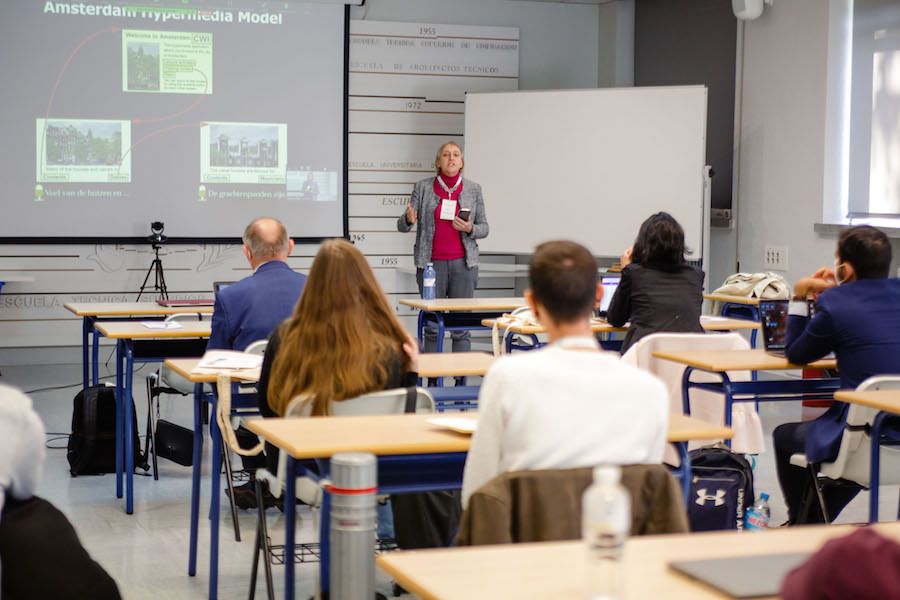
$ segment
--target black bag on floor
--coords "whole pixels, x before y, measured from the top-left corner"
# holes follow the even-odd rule
[[[115,434],[116,410],[115,387],[97,385],[83,389],[75,397],[73,403],[72,426],[67,449],[67,455],[71,476],[115,473]],[[135,465],[146,468],[140,450],[140,440],[138,432],[136,414],[132,411],[133,416],[131,425],[133,430]]]
[[[155,429],[155,447],[157,456],[170,460],[182,466],[192,466],[193,452],[193,431],[180,425],[158,418]]]
[[[688,517],[692,531],[702,531],[736,529],[743,529],[746,510],[754,503],[753,472],[750,463],[740,454],[735,453],[724,447],[710,447],[695,450],[690,452],[692,475],[690,495],[688,501]]]

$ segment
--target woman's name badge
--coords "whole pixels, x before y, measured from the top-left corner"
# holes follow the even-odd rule
[[[439,218],[442,220],[448,220],[453,221],[456,215],[456,211],[458,202],[455,200],[444,199],[442,202]]]

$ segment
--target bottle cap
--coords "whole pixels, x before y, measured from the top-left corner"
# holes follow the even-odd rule
[[[764,492],[760,494],[761,499],[768,501],[769,499],[769,494],[765,492]]]
[[[621,478],[621,468],[617,465],[602,465],[594,468],[593,473],[593,482],[604,485],[615,485],[619,483]]]

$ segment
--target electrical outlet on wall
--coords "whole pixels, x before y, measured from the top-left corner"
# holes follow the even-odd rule
[[[788,271],[788,248],[785,246],[780,246],[766,245],[764,253],[764,268],[768,270],[775,270]]]

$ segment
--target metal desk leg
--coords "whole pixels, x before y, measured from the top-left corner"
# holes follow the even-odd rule
[[[417,338],[419,343],[420,351],[424,352],[424,345],[425,341],[424,336],[424,311],[420,310],[418,315],[417,322]]]
[[[82,387],[87,388],[89,384],[89,343],[90,333],[92,329],[92,322],[90,318],[85,316],[83,317],[82,330],[82,350],[83,372],[83,378]]]
[[[197,383],[194,387],[194,405],[192,475],[192,488],[190,524],[189,561],[188,575],[196,576],[198,538],[199,512],[202,464],[201,466],[203,437],[201,419],[203,397],[202,392],[202,384]]]
[[[214,600],[217,596],[218,561],[220,507],[220,463],[222,452],[222,439],[216,418],[217,404],[216,396],[211,410],[209,430],[211,439],[211,460],[212,464],[211,477],[210,526],[210,557],[209,580],[209,599]]]
[[[285,535],[284,560],[285,564],[285,600],[294,600],[295,596],[294,582],[295,574],[295,533],[296,503],[295,496],[297,469],[296,462],[293,457],[287,456],[287,476],[285,481],[284,500],[284,510],[286,530]]]
[[[134,429],[132,425],[134,418],[134,405],[132,395],[133,361],[133,345],[131,340],[123,340],[125,351],[125,375],[123,383],[124,391],[123,398],[125,405],[124,413],[125,417],[125,474],[126,514],[133,514],[134,490]]]
[[[319,534],[320,552],[320,567],[319,588],[321,597],[327,597],[330,591],[330,494],[327,488],[324,488],[322,496],[322,501],[320,513],[320,530]]]
[[[678,472],[681,481],[684,500],[686,505],[689,501],[691,478],[692,477],[690,457],[688,451],[688,442],[679,442],[674,444],[678,454],[680,465]]]
[[[116,405],[116,431],[115,436],[116,468],[116,498],[123,498],[123,460],[124,456],[123,443],[124,426],[123,425],[124,400],[123,379],[123,368],[124,346],[123,340],[118,340],[116,351],[116,385],[115,389]]]
[[[871,445],[870,468],[869,495],[869,523],[878,522],[878,516],[880,469],[880,446],[882,429],[884,420],[888,415],[888,413],[881,411],[874,417],[870,430]]]
[[[732,383],[726,372],[717,373],[721,378],[722,391],[724,399],[724,426],[731,427],[732,422],[733,394]],[[695,368],[687,366],[684,371],[682,377],[682,391],[683,413],[690,416],[690,389],[692,388],[690,377]],[[731,447],[731,440],[725,440],[726,447]]]
[[[690,415],[690,376],[694,369],[690,366],[687,366],[683,372],[682,379],[682,390],[683,412],[684,415]]]
[[[437,339],[436,352],[443,352],[444,335],[446,334],[443,313],[436,312],[434,313],[430,313],[434,315],[437,326]]]
[[[91,362],[92,376],[92,381],[93,385],[98,385],[99,381],[99,340],[101,336],[99,331],[94,326],[94,322],[92,319],[91,329],[92,343],[91,350],[92,358]]]

